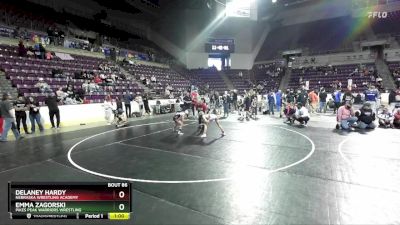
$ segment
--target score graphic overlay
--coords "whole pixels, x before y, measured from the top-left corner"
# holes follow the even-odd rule
[[[131,209],[131,187],[130,183],[106,182],[53,183],[45,183],[13,182],[9,182],[8,187],[9,194],[8,198],[9,204],[8,209],[11,219],[99,219],[122,220],[130,219]]]

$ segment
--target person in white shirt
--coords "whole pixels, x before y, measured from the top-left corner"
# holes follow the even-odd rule
[[[310,120],[309,113],[306,107],[305,107],[300,103],[298,103],[297,106],[296,113],[295,111],[294,117],[293,119],[299,122],[300,122],[301,125],[307,126],[308,121]]]
[[[113,106],[112,101],[110,96],[108,96],[110,95],[106,96],[105,100],[103,104],[103,105],[105,112],[105,118],[107,122],[108,125],[111,125],[112,121],[112,114]]]

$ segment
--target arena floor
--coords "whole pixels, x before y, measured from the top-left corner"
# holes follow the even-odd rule
[[[196,120],[189,121],[182,136],[176,136],[172,131],[171,114],[149,119],[131,121],[129,127],[118,129],[102,126],[28,138],[18,142],[0,143],[0,179],[2,183],[0,190],[0,224],[55,224],[55,221],[34,221],[10,220],[7,211],[7,181],[107,181],[120,176],[133,182],[133,212],[131,220],[121,222],[80,220],[79,224],[284,224],[400,224],[400,130],[377,129],[373,131],[348,133],[334,129],[335,119],[333,115],[313,116],[307,128],[283,124],[281,119],[262,115],[258,121],[238,122],[235,115],[221,122],[228,136],[221,137],[217,126],[211,125],[207,139],[196,136]],[[78,221],[57,221],[57,224],[78,224]]]

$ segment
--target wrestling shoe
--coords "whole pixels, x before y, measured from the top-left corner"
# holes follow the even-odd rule
[[[339,123],[338,125],[337,123],[335,128],[337,129],[340,129]]]

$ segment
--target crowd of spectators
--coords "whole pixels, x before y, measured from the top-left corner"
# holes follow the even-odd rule
[[[375,66],[369,65],[360,64],[355,67],[353,71],[346,76],[347,80],[352,80],[355,78],[369,78],[369,80],[362,82],[362,87],[358,87],[361,88],[366,88],[371,85],[373,85],[378,88],[381,92],[384,89],[381,76],[377,72]],[[343,74],[345,72],[341,70],[341,66],[336,66],[329,65],[325,66],[315,66],[301,67],[301,75],[299,78],[298,85],[303,87],[306,83],[307,77],[308,72],[316,72],[319,77],[323,76],[331,78],[331,77],[335,77],[339,74]],[[338,79],[332,81],[329,85],[330,89],[335,90],[339,88],[348,88],[348,83],[343,83]],[[358,88],[356,81],[351,83],[351,88],[354,89]],[[322,87],[323,85],[322,79],[318,81],[318,87]]]

